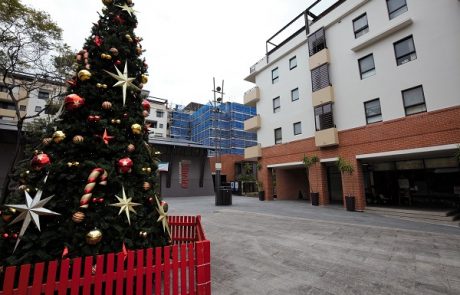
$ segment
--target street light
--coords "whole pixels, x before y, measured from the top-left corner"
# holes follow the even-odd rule
[[[215,78],[213,78],[213,95],[214,93],[212,104],[213,120],[215,125],[214,130],[214,136],[215,158],[215,189],[216,205],[221,202],[217,201],[222,197],[220,192],[221,184],[221,171],[222,167],[220,155],[220,143],[219,120],[219,114],[220,112],[219,107],[223,100],[224,91],[223,93],[224,81],[222,80],[222,85],[216,87]]]

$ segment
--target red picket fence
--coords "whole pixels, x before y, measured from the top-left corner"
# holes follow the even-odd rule
[[[99,255],[95,257],[89,257],[22,265],[18,267],[14,266],[7,267],[0,276],[0,295],[21,294],[89,294],[166,294],[211,294],[210,249],[210,241],[206,239],[201,223],[201,216],[170,216],[169,221],[172,237],[173,245],[169,246],[131,251],[126,254],[122,253]]]

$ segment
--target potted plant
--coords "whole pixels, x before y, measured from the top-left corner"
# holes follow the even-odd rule
[[[312,186],[310,180],[309,169],[314,165],[319,162],[319,158],[315,155],[310,156],[310,157],[304,154],[302,161],[306,170],[307,179],[309,186],[311,202],[313,206],[318,206],[319,204],[319,192],[317,191],[313,191]]]
[[[342,176],[342,181],[343,179],[344,174],[348,174],[351,176],[354,171],[352,164],[343,158],[339,157],[337,162],[337,166]],[[347,193],[345,196],[345,200],[346,206],[347,211],[355,211],[355,197],[351,193]],[[352,181],[352,185],[353,187],[353,183]]]
[[[259,198],[260,201],[264,201],[265,199],[265,194],[263,186],[263,182],[261,181],[257,181],[258,194]]]

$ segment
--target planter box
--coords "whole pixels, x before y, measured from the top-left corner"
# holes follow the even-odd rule
[[[125,253],[113,253],[81,258],[69,259],[17,266],[6,267],[3,273],[0,273],[0,295],[21,294],[134,294],[211,294],[210,249],[210,241],[206,239],[201,223],[201,216],[170,216],[169,221],[173,242],[172,246],[136,250]]]

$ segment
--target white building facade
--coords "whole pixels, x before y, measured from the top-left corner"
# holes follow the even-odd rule
[[[148,97],[146,98],[149,102],[151,107],[149,115],[146,118],[146,123],[150,124],[149,131],[149,136],[154,137],[159,137],[164,138],[169,136],[168,132],[168,118],[169,114],[168,109],[168,104],[167,106],[168,100],[154,97]]]

